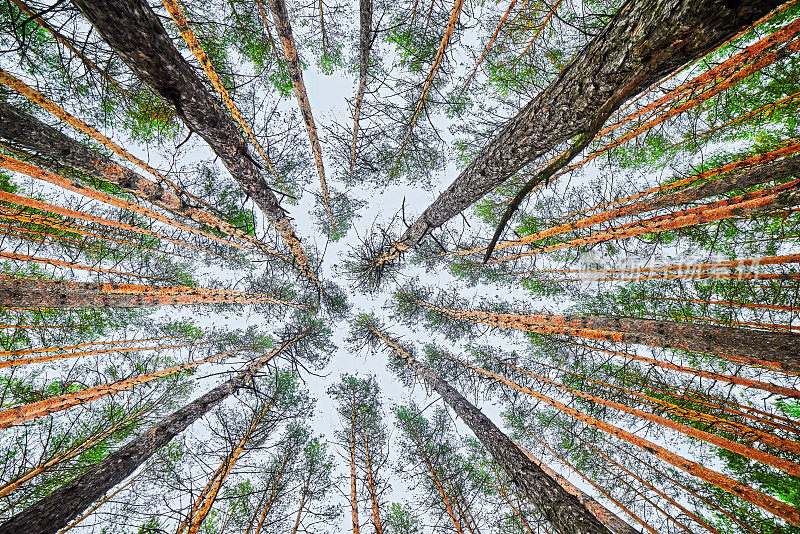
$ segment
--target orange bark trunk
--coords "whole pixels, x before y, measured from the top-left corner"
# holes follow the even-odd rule
[[[490,377],[506,385],[531,396],[591,426],[615,436],[639,447],[665,461],[679,468],[774,514],[795,525],[800,525],[800,511],[788,504],[774,498],[702,465],[682,457],[650,441],[610,424],[591,417],[565,405],[538,392],[512,382],[491,372],[468,366],[475,371]]]
[[[87,388],[74,393],[70,393],[61,395],[15,408],[0,411],[0,429],[15,425],[60,411],[129,389],[142,384],[177,373],[220,358],[229,356],[237,351],[218,354],[204,359],[168,368],[163,370],[116,382]]]
[[[444,57],[448,45],[457,24],[463,4],[463,0],[455,0],[444,34],[439,46],[435,57],[425,81],[420,96],[417,101],[409,123],[409,127],[400,147],[394,168],[395,171],[400,165],[402,156],[411,137],[414,126],[423,108],[427,94],[431,87],[436,73]]]

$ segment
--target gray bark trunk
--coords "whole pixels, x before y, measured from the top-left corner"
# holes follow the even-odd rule
[[[434,372],[419,362],[407,351],[384,335],[379,333],[396,355],[411,367],[431,388],[435,390],[464,421],[525,496],[551,524],[559,534],[608,534],[612,532],[619,534],[636,534],[635,530],[609,511],[604,524],[575,496],[570,494],[534,462],[482,412],[468,401],[456,390]]]
[[[566,141],[584,133],[600,118],[602,122],[622,104],[679,67],[704,55],[740,30],[781,4],[780,0],[737,1],[707,0],[628,0],[618,11],[612,21],[587,45],[546,89],[504,126],[475,159],[437,199],[421,214],[401,237],[399,251],[414,246],[431,230],[439,227],[511,177],[520,169]]]
[[[244,370],[184,407],[174,412],[148,431],[111,454],[82,475],[66,483],[50,494],[11,518],[0,526],[0,534],[53,534],[68,525],[70,521],[135,471],[156,452],[193,423],[233,393],[245,386],[262,367],[298,338],[285,343],[277,350],[263,356],[252,363]]]

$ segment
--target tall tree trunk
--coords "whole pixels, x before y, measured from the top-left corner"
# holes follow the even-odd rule
[[[769,332],[729,327],[625,317],[576,316],[537,314],[520,315],[495,313],[479,311],[462,311],[439,307],[420,302],[424,306],[454,318],[499,327],[535,332],[559,334],[585,338],[712,353],[724,359],[776,368],[795,374],[800,373],[800,334],[784,332]]]
[[[281,41],[285,60],[288,68],[293,88],[302,116],[304,120],[314,156],[322,190],[325,207],[333,225],[335,223],[331,207],[323,163],[321,147],[306,88],[303,80],[302,71],[291,28],[288,12],[284,0],[269,0],[270,9],[272,13],[278,36]]]
[[[794,462],[744,444],[739,443],[726,438],[670,419],[628,406],[622,403],[610,400],[563,384],[538,374],[523,369],[507,362],[502,362],[508,367],[515,371],[532,377],[542,383],[552,386],[574,396],[582,398],[590,402],[602,406],[610,407],[643,420],[657,424],[738,454],[776,468],[796,477],[800,477],[800,465]],[[796,453],[799,444],[773,435],[770,444]],[[459,364],[472,369],[479,373],[494,377],[493,373],[470,365],[447,355],[446,357]],[[637,394],[639,398],[650,398],[642,394]],[[689,418],[692,413],[684,413],[684,417]],[[627,390],[630,395],[634,397],[634,392]]]
[[[46,211],[66,217],[74,218],[87,221],[107,227],[139,234],[165,240],[177,245],[213,255],[221,255],[211,251],[148,229],[100,217],[90,214],[61,207],[33,199],[0,190],[0,200],[29,208]]]
[[[136,386],[180,372],[214,360],[232,355],[239,350],[235,350],[224,353],[213,355],[204,359],[167,368],[156,372],[84,389],[71,393],[67,393],[6,410],[0,411],[0,429],[19,424],[85,403],[132,388]]]
[[[443,486],[441,478],[438,474],[434,465],[427,453],[425,446],[417,435],[411,429],[410,433],[431,475],[431,478],[442,502],[453,524],[453,526],[457,534],[464,534],[462,528],[461,523],[456,516],[451,502],[447,495]]]
[[[532,255],[536,255],[579,246],[639,236],[650,233],[658,233],[736,217],[740,217],[775,209],[800,205],[800,178],[790,182],[699,206],[652,218],[626,224],[612,230],[597,232],[590,235],[492,260],[487,263],[498,263]]]
[[[0,278],[0,307],[32,307],[65,308],[82,307],[95,308],[118,307],[145,307],[169,305],[191,305],[225,303],[233,304],[266,303],[304,308],[309,306],[277,299],[270,295],[240,292],[232,290],[215,290],[180,286],[172,287],[161,287],[145,285],[58,281],[41,279],[7,278]]]
[[[280,481],[285,472],[287,463],[291,452],[287,449],[284,453],[284,458],[281,464],[280,470],[272,483],[272,487],[269,496],[264,504],[257,509],[256,514],[260,511],[259,520],[254,534],[260,534],[268,513],[272,508],[276,500],[280,490]],[[245,534],[249,534],[253,522],[251,521]]]
[[[560,411],[588,425],[613,435],[636,446],[668,463],[753,504],[796,525],[800,525],[800,512],[795,507],[698,463],[687,459],[665,448],[637,435],[606,422],[587,415],[543,394],[516,383],[495,373],[466,364],[468,368],[477,373],[491,378],[505,385],[539,400]]]
[[[450,40],[455,30],[463,5],[463,0],[455,0],[445,31],[436,53],[435,57],[425,81],[421,92],[413,111],[406,134],[400,146],[393,170],[396,170],[400,166],[405,149],[412,135],[414,127],[423,108],[424,108],[427,95],[433,83],[437,71],[442,62]],[[431,1],[431,9],[433,8],[434,0]]]
[[[380,507],[379,505],[377,489],[374,482],[373,471],[369,447],[368,433],[365,426],[364,431],[365,466],[367,478],[367,483],[370,496],[372,512],[373,522],[375,530],[375,534],[383,534],[383,528],[380,516]]]
[[[741,170],[731,175],[719,177],[701,184],[686,188],[674,193],[657,196],[612,210],[605,211],[571,222],[552,227],[517,240],[500,243],[495,247],[496,250],[530,243],[553,236],[589,227],[625,216],[630,216],[645,212],[688,203],[700,199],[724,194],[738,190],[744,190],[756,185],[797,175],[800,171],[800,155]],[[486,249],[475,249],[474,252],[482,252]]]
[[[351,151],[350,172],[352,174],[354,168],[357,150],[357,143],[359,127],[359,121],[362,102],[366,91],[369,62],[369,58],[373,40],[372,25],[372,20],[373,4],[372,0],[359,0],[359,13],[360,25],[359,48],[359,82],[353,111],[354,121],[353,134]]]
[[[58,130],[40,121],[36,118],[8,104],[0,102],[0,137],[15,146],[43,157],[46,161],[71,167],[88,175],[105,180],[134,195],[138,198],[152,203],[172,213],[246,241],[261,251],[271,254],[277,253],[250,235],[233,226],[210,211],[192,205],[190,198],[178,191],[167,189],[158,184],[119,164],[103,154],[67,136]],[[227,244],[232,242],[221,240]],[[211,234],[217,240],[221,239]]]
[[[615,469],[619,469],[635,479],[639,483],[656,493],[700,525],[713,534],[721,534],[720,531],[711,525],[701,517],[689,510],[652,484],[637,475],[584,439],[576,433],[570,432],[570,434],[579,440],[611,464]]]
[[[134,73],[168,104],[172,106],[190,130],[198,134],[207,142],[248,196],[254,200],[284,240],[304,275],[319,284],[287,215],[280,206],[276,197],[265,181],[263,174],[248,152],[247,144],[225,110],[207,90],[198,76],[176,48],[154,12],[144,0],[74,0],[74,4],[78,7],[99,33],[120,56]]]
[[[738,2],[687,0],[628,0],[616,13],[614,17],[541,94],[532,100],[516,117],[509,121],[460,175],[412,224],[384,259],[385,261],[414,246],[431,230],[439,227],[509,178],[520,169],[560,144],[588,132],[591,125],[600,124],[626,101],[679,67],[702,56],[746,26],[780,4],[780,0],[762,0],[750,2]]]
[[[790,388],[773,384],[766,382],[713,372],[701,370],[655,359],[647,356],[643,356],[627,352],[617,351],[595,346],[569,341],[558,339],[559,342],[578,346],[595,351],[602,352],[611,355],[655,365],[665,369],[685,373],[704,378],[751,388],[761,389],[768,392],[789,397],[800,398],[800,391]]]
[[[352,528],[353,534],[359,534],[358,501],[356,480],[357,482],[356,471],[356,450],[355,446],[356,406],[354,398],[351,413],[349,440],[350,470],[350,499]]]
[[[187,534],[197,534],[214,503],[225,480],[230,474],[246,446],[250,441],[253,433],[272,407],[279,392],[276,390],[271,399],[255,418],[245,434],[233,448],[222,462],[204,490],[198,497],[193,506],[191,511],[186,520]],[[183,534],[183,528],[179,527],[176,534]]]
[[[248,384],[257,373],[271,360],[308,333],[300,333],[277,348],[252,362],[247,368],[187,405],[168,416],[150,430],[109,455],[82,475],[66,483],[41,500],[12,517],[0,526],[0,534],[54,534],[109,490],[124,480],[162,447],[229,396]]]
[[[411,367],[417,375],[439,394],[456,413],[472,430],[497,463],[505,470],[523,493],[560,534],[596,533],[623,532],[631,534],[635,532],[623,522],[605,524],[588,510],[577,498],[566,491],[537,465],[526,456],[521,449],[472,404],[440,377],[415,359],[409,352],[375,327],[372,331],[393,351],[395,355]],[[618,531],[614,526],[622,527]]]

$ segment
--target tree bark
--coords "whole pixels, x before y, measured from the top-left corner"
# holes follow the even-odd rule
[[[373,5],[372,0],[359,0],[360,37],[359,40],[359,83],[354,106],[354,122],[351,154],[350,169],[352,175],[356,157],[360,114],[362,102],[366,91],[369,62],[369,57],[373,40],[372,33],[372,17]]]
[[[389,256],[394,256],[418,243],[430,231],[442,225],[512,176],[520,169],[560,144],[586,133],[592,124],[603,122],[628,99],[638,94],[677,68],[702,56],[727,39],[780,4],[779,0],[740,1],[660,0],[629,0],[619,9],[614,17],[545,90],[504,126],[475,159],[437,199],[423,212],[403,235]]]
[[[306,88],[303,79],[302,70],[293,37],[287,9],[284,0],[269,0],[269,4],[280,41],[281,41],[285,59],[290,76],[293,88],[307,131],[315,159],[317,171],[319,176],[325,208],[333,224],[334,218],[331,209],[322,156],[322,151]]]
[[[318,282],[287,215],[280,206],[276,197],[267,184],[260,169],[248,152],[247,143],[226,111],[204,86],[202,81],[176,48],[154,12],[144,0],[74,0],[75,4],[100,34],[138,77],[175,110],[189,129],[199,135],[206,141],[247,195],[258,205],[286,243],[304,275],[314,282]]]
[[[154,204],[172,213],[200,224],[214,228],[228,235],[243,239],[265,252],[273,254],[278,252],[266,247],[252,236],[242,231],[210,212],[194,206],[177,192],[173,192],[127,168],[117,163],[105,155],[67,136],[60,131],[40,121],[36,118],[8,104],[0,102],[0,137],[15,146],[43,157],[46,161],[61,165],[65,165],[91,176],[105,180],[132,194],[138,198]],[[236,244],[223,240],[225,244],[232,245]]]
[[[446,401],[449,406],[460,416],[490,453],[496,462],[502,467],[524,494],[536,507],[560,534],[598,533],[623,532],[614,530],[594,515],[573,495],[569,493],[524,454],[524,452],[487,417],[438,375],[418,361],[406,350],[377,329],[373,330],[393,352]]]
[[[0,526],[0,534],[54,534],[68,525],[70,521],[103,495],[130,475],[162,447],[229,396],[249,383],[263,366],[306,334],[301,333],[274,350],[257,359],[236,375],[162,420],[159,424],[111,454],[82,475],[68,482],[33,505],[12,517]]]
[[[571,222],[555,226],[532,235],[516,240],[497,244],[495,250],[525,244],[568,232],[593,226],[610,220],[688,203],[696,200],[725,194],[738,190],[744,190],[753,186],[798,175],[800,171],[800,155],[747,169],[672,193],[644,200],[615,209],[605,211]]]
[[[269,295],[249,293],[230,290],[214,290],[190,287],[161,287],[144,285],[57,281],[40,279],[8,278],[0,278],[0,307],[93,308],[122,307],[145,307],[169,305],[231,304],[265,303],[285,305],[303,308],[308,306],[277,299]]]

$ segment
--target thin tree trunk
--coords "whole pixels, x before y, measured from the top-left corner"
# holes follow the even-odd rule
[[[367,432],[365,427],[364,432],[364,447],[366,458],[366,471],[368,487],[371,502],[373,522],[375,529],[375,534],[383,534],[383,528],[380,516],[380,508],[378,500],[377,489],[374,484],[372,465],[369,450],[369,444]]]
[[[291,251],[301,272],[318,285],[317,275],[312,270],[304,251],[288,217],[279,204],[275,195],[265,182],[262,172],[248,153],[247,144],[226,112],[207,90],[200,79],[175,47],[154,12],[144,0],[75,0],[75,4],[135,74],[178,113],[190,130],[203,137],[247,195],[259,206]]]
[[[301,333],[270,352],[253,361],[247,368],[194,401],[169,415],[153,428],[112,453],[85,473],[64,484],[44,498],[9,519],[0,526],[0,534],[16,534],[23,532],[30,534],[54,534],[104,494],[130,475],[155,453],[198,419],[233,393],[246,386],[259,371],[270,361],[308,333]]]
[[[645,212],[688,203],[698,199],[720,195],[761,184],[770,181],[776,181],[800,173],[800,157],[796,156],[738,171],[732,175],[721,176],[715,179],[669,194],[658,196],[611,210],[605,211],[571,222],[552,227],[517,240],[500,243],[495,247],[496,250],[530,243],[553,236],[589,227],[625,216],[630,216]],[[476,249],[475,252],[483,252],[485,249]]]
[[[308,475],[303,485],[300,503],[295,520],[293,528],[291,534],[297,534],[300,524],[308,493],[309,486],[312,473],[312,469],[309,467],[308,471]]]
[[[423,85],[422,91],[418,99],[413,111],[406,134],[400,146],[393,171],[400,166],[405,149],[412,135],[413,129],[424,106],[427,95],[433,83],[436,72],[441,64],[448,46],[450,40],[453,34],[463,6],[463,0],[455,0],[444,34],[439,46],[433,63]],[[435,1],[431,0],[431,9]]]
[[[225,234],[244,240],[259,251],[275,255],[280,254],[264,244],[254,237],[235,227],[209,210],[194,206],[191,202],[192,198],[179,189],[175,190],[167,189],[115,162],[110,158],[86,146],[24,112],[5,103],[0,102],[0,137],[15,145],[43,157],[47,160],[71,167],[87,174],[107,181],[143,200],[150,202],[174,214],[215,229]],[[240,246],[210,234],[215,239],[229,245]]]
[[[434,465],[428,456],[427,451],[417,435],[411,430],[411,434],[414,441],[417,446],[430,473],[431,477],[448,514],[453,524],[455,530],[457,534],[463,534],[461,523],[456,516],[451,503],[443,487],[441,479],[437,473]]]
[[[286,450],[280,469],[274,481],[269,497],[263,507],[258,507],[261,511],[256,529],[254,534],[260,534],[262,528],[268,513],[274,504],[280,488],[280,481],[285,472],[286,465],[289,459],[290,451]],[[252,520],[251,523],[248,527],[246,534],[248,534],[252,525]]]
[[[79,270],[107,274],[113,274],[123,276],[163,282],[170,282],[170,278],[152,276],[143,274],[106,268],[91,266],[59,260],[19,254],[6,252],[0,252],[0,258],[8,259],[12,260],[67,268],[73,270]]]
[[[179,286],[171,287],[159,287],[146,285],[73,282],[38,279],[0,278],[0,307],[31,307],[64,308],[82,307],[95,308],[118,307],[145,307],[171,305],[192,305],[226,303],[231,304],[265,303],[303,308],[308,308],[307,305],[277,299],[270,295],[240,292],[232,290],[217,290]]]
[[[790,388],[776,385],[766,382],[744,378],[733,375],[727,375],[710,371],[706,371],[662,361],[649,357],[621,351],[617,351],[576,342],[557,339],[558,342],[578,346],[611,355],[655,365],[662,368],[674,371],[685,373],[704,378],[751,388],[755,388],[775,394],[795,398],[800,398],[800,391]]]
[[[355,435],[355,420],[356,414],[354,401],[352,406],[351,415],[351,421],[349,437],[350,469],[350,501],[352,526],[353,534],[359,534],[358,501],[357,495],[356,478]]]
[[[530,40],[523,52],[519,56],[518,60],[522,58],[528,51],[554,14],[555,14],[557,9],[563,0],[557,0],[556,2],[550,10],[544,20],[535,31],[533,36]]]
[[[459,311],[418,302],[423,306],[454,318],[493,326],[534,332],[559,334],[592,339],[638,344],[712,353],[724,359],[775,368],[794,374],[800,373],[800,335],[786,332],[769,332],[728,327],[624,317],[575,316],[536,314],[523,315],[503,314],[479,311]]]
[[[64,353],[59,353],[36,357],[20,358],[0,361],[0,368],[16,367],[31,364],[49,362],[91,355],[116,353],[120,352],[133,353],[131,352],[153,351],[191,347],[211,342],[205,342],[201,343],[190,343],[166,346],[162,345],[143,347],[129,347],[102,349]]]
[[[107,234],[102,235],[88,231],[90,227],[79,224],[73,221],[69,225],[64,221],[47,217],[40,214],[18,210],[14,210],[0,205],[0,218],[16,222],[19,224],[29,223],[50,228],[59,232],[70,233],[101,240],[106,240],[125,245],[130,246],[136,249],[147,250],[162,254],[171,255],[188,259],[189,256],[174,252],[164,251],[150,247],[144,246],[138,243],[115,238]],[[50,238],[75,242],[81,244],[85,242],[70,239],[55,233],[51,234],[42,233]],[[18,197],[23,199],[26,197]]]
[[[756,20],[781,3],[777,0],[749,2],[735,6],[722,1],[704,2],[697,0],[631,0],[622,6],[614,17],[541,94],[535,98],[513,119],[509,121],[453,183],[418,217],[383,259],[388,261],[419,242],[428,232],[442,225],[512,176],[521,168],[560,144],[587,132],[591,124],[601,123],[626,101],[679,67],[704,55],[743,27]]]
[[[568,493],[537,465],[529,459],[515,443],[498,429],[491,421],[454,389],[435,373],[416,360],[411,354],[381,331],[376,328],[372,331],[393,351],[395,355],[411,367],[413,371],[441,396],[472,430],[497,463],[505,470],[523,493],[560,534],[625,532],[630,533],[636,532],[629,527],[618,529],[602,523],[602,519],[592,514],[575,496]],[[620,527],[627,524],[621,521]]]
[[[0,411],[0,429],[16,425],[63,410],[132,388],[139,385],[183,371],[211,361],[232,355],[239,350],[235,350],[214,355],[207,358],[127,379],[88,388],[75,392],[52,397],[18,407]]]
[[[102,341],[95,341],[69,345],[44,347],[33,349],[28,349],[9,351],[0,351],[0,356],[20,356],[30,354],[36,354],[44,352],[61,352],[69,350],[73,350],[87,347],[101,345],[105,346],[112,345],[139,343],[164,340],[165,339],[178,339],[184,336],[161,336],[148,338],[127,340],[129,339]]]
[[[216,500],[223,483],[228,476],[243,452],[253,433],[271,408],[278,393],[277,390],[270,401],[261,411],[248,429],[246,433],[222,462],[218,473],[210,480],[205,492],[201,493],[193,507],[193,511],[188,518],[187,534],[197,534]],[[179,528],[176,534],[182,534],[183,529]]]
[[[626,514],[652,534],[660,534],[656,530],[629,508],[611,495],[609,491],[605,490],[602,486],[582,471],[578,469],[565,459],[554,451],[545,443],[540,440],[526,428],[523,429],[552,453],[556,458],[559,461],[593,487],[616,506],[625,512]],[[530,458],[530,453],[523,449],[526,453]]]
[[[369,57],[373,41],[372,28],[372,19],[373,5],[372,0],[359,0],[360,35],[359,42],[359,81],[358,88],[354,105],[354,121],[350,168],[351,175],[354,168],[357,150],[357,142],[359,127],[359,122],[361,107],[367,85],[367,80],[369,64]]]
[[[528,256],[542,254],[579,246],[633,237],[651,233],[658,233],[761,212],[778,208],[794,206],[800,203],[800,178],[787,183],[719,201],[665,215],[627,224],[617,229],[599,232],[553,245],[542,247],[492,260],[488,263],[493,264]]]
[[[302,74],[302,70],[295,45],[287,9],[284,0],[268,0],[279,39],[281,40],[284,56],[300,111],[305,123],[312,150],[315,158],[316,166],[320,181],[325,207],[332,224],[335,224],[330,202],[322,156],[322,151],[309,100]]]
[[[460,98],[467,89],[471,81],[494,43],[502,28],[508,16],[516,5],[516,0],[512,0],[503,16],[501,18],[493,34],[471,72],[464,84],[456,100],[459,100]],[[524,0],[522,5],[520,8],[520,12],[523,10],[528,0]]]
[[[728,450],[736,449],[737,453],[755,460],[778,467],[778,460],[785,470],[796,476],[800,475],[800,465],[781,459],[770,458],[772,455],[751,447],[749,443],[757,441],[774,448],[800,456],[800,443],[754,428],[742,423],[687,408],[622,387],[611,384],[540,362],[540,364],[562,373],[571,375],[623,393],[626,399],[638,399],[644,404],[654,409],[659,409],[678,419],[688,419],[713,429],[735,435],[749,444],[744,445],[696,428],[671,421],[666,418],[629,407],[621,403],[611,401],[576,388],[572,388],[493,357],[487,356],[494,361],[553,386],[601,405],[612,407],[648,421],[654,422]],[[464,361],[452,360],[464,365]]]
[[[599,449],[575,433],[570,433],[575,437],[618,469],[626,473],[643,485],[656,493],[689,517],[698,524],[714,534],[721,534],[720,531],[711,525],[701,517],[689,510],[652,484],[643,479],[603,452]]]
[[[509,497],[507,493],[502,487],[489,480],[490,485],[504,498],[528,533],[529,534],[535,534],[521,511],[512,501]]]
[[[95,216],[90,214],[61,207],[4,191],[0,191],[0,201],[8,202],[29,208],[46,211],[60,215],[64,217],[69,217],[87,221],[111,228],[132,232],[168,241],[174,244],[216,256],[221,256],[221,255],[186,242],[169,237],[160,233],[136,226]]]

